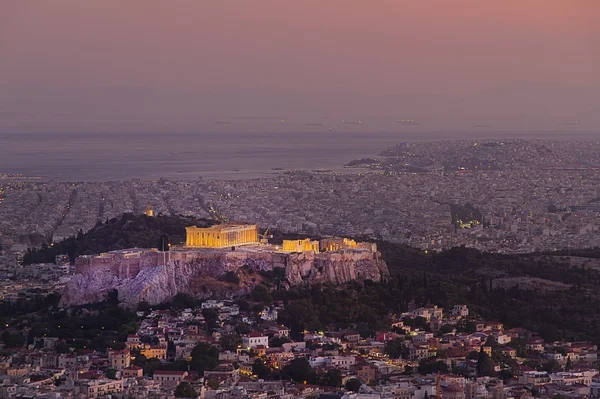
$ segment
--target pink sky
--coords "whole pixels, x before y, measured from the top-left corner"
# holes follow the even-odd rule
[[[64,0],[33,2],[18,0],[3,0],[0,9],[0,85],[111,86],[139,86],[216,91],[233,91],[259,88],[272,91],[348,88],[361,93],[470,93],[517,79],[566,83],[589,84],[600,80],[600,0],[584,0],[286,0]]]

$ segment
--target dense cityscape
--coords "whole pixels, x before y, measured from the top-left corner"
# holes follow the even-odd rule
[[[337,331],[304,331],[302,340],[294,339],[293,331],[277,322],[279,312],[285,312],[284,306],[276,301],[259,312],[241,309],[237,303],[209,299],[197,307],[185,308],[174,306],[169,310],[150,310],[141,306],[130,322],[119,329],[120,341],[113,341],[106,350],[82,346],[82,340],[67,340],[45,334],[37,337],[32,327],[23,327],[19,332],[7,328],[3,334],[4,354],[2,361],[3,383],[0,387],[1,397],[84,397],[163,398],[174,397],[233,398],[257,397],[290,398],[335,397],[347,399],[366,398],[424,398],[442,395],[446,398],[507,398],[556,397],[579,398],[596,397],[600,389],[600,378],[596,369],[598,358],[597,346],[588,342],[547,341],[523,328],[505,328],[502,323],[473,318],[467,306],[458,304],[449,310],[433,306],[418,308],[400,315],[390,315],[388,328],[367,337],[352,329]],[[32,342],[24,347],[19,334],[34,336]]]
[[[349,172],[360,165],[360,173],[336,174],[326,172],[285,171],[267,179],[237,180],[152,181],[70,182],[15,181],[1,180],[3,199],[0,205],[0,238],[6,250],[23,251],[29,246],[60,241],[82,230],[87,231],[97,223],[127,212],[142,213],[149,204],[157,214],[184,215],[252,223],[286,232],[320,235],[351,235],[404,243],[421,249],[438,250],[463,245],[493,252],[527,252],[598,246],[598,220],[597,213],[600,144],[593,142],[511,140],[507,141],[449,141],[410,143],[384,150],[379,159],[349,161]],[[473,206],[479,215],[476,220],[458,220],[451,207]]]
[[[258,1],[73,0],[45,1],[0,0],[0,399],[600,399],[600,0]]]
[[[544,325],[528,329],[508,318],[508,326],[470,310],[471,303],[453,301],[431,292],[416,302],[417,294],[408,302],[381,307],[375,321],[360,312],[352,319],[327,322],[327,307],[316,322],[308,315],[295,321],[290,315],[303,309],[295,287],[283,292],[274,266],[271,272],[239,266],[219,277],[204,276],[204,282],[230,286],[237,300],[197,299],[187,294],[172,294],[170,303],[135,302],[138,308],[129,310],[115,306],[122,296],[106,291],[106,302],[62,309],[56,305],[68,282],[81,273],[65,252],[44,263],[24,262],[33,247],[47,252],[67,239],[85,243],[88,230],[102,231],[115,223],[136,223],[136,214],[147,218],[194,217],[214,223],[256,223],[260,227],[253,240],[269,240],[268,231],[310,237],[344,236],[413,247],[426,254],[461,247],[502,254],[514,254],[597,247],[598,143],[584,142],[511,140],[507,141],[462,141],[406,143],[384,150],[378,158],[348,160],[348,174],[283,170],[269,179],[242,180],[58,182],[6,174],[1,176],[0,229],[3,314],[0,397],[81,398],[111,397],[138,398],[202,397],[208,399],[245,398],[332,398],[355,399],[489,398],[493,399],[541,397],[594,398],[600,395],[598,344]],[[504,291],[516,295],[537,290],[550,296],[574,289],[568,277],[555,278],[544,275],[495,275],[493,282],[477,284],[494,296]],[[568,265],[596,271],[598,265],[594,258],[567,258]],[[402,281],[399,268],[385,247],[383,257],[388,262],[393,281]],[[320,252],[307,240],[289,242],[293,251]],[[102,253],[97,260],[118,256],[135,263],[134,251]],[[476,296],[466,296],[477,309],[487,314]],[[486,278],[488,271],[476,271],[475,279]],[[49,314],[35,312],[39,307],[52,309]],[[307,295],[317,302],[319,291]],[[380,289],[388,290],[383,274]],[[251,248],[230,253],[254,253]],[[332,252],[356,251],[339,247]],[[120,262],[110,267],[121,270]]]

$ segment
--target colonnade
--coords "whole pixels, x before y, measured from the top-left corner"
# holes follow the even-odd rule
[[[256,225],[219,225],[207,228],[186,227],[186,246],[193,247],[221,248],[225,247],[258,243],[258,234]]]

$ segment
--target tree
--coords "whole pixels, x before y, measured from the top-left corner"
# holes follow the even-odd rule
[[[549,373],[553,373],[557,372],[561,370],[561,366],[560,365],[557,361],[553,359],[549,359],[541,365],[541,369],[548,372]]]
[[[557,341],[560,339],[561,335],[559,330],[556,325],[553,325],[548,323],[544,323],[541,327],[540,334],[545,341],[548,342],[552,342]]]
[[[270,347],[276,347],[278,348],[282,346],[283,344],[291,342],[290,341],[288,338],[284,337],[275,337],[271,339],[270,343]]]
[[[191,353],[191,359],[190,365],[191,369],[201,374],[205,371],[214,369],[219,363],[218,358],[219,353],[218,349],[210,345],[203,343],[198,343],[193,349]]]
[[[171,308],[179,309],[192,308],[198,305],[198,301],[194,297],[186,293],[180,293],[176,294],[171,303]]]
[[[217,327],[219,316],[218,312],[216,309],[212,309],[206,308],[208,309],[203,309],[202,312],[207,328],[208,331],[211,332]]]
[[[496,376],[495,366],[496,368],[496,366],[493,360],[488,356],[482,363],[480,369],[480,376],[485,376],[492,377]]]
[[[449,324],[443,324],[438,331],[439,336],[450,333],[457,327],[455,325]]]
[[[222,336],[220,342],[221,347],[226,350],[235,351],[242,342],[241,337],[237,334],[228,334]]]
[[[568,357],[567,360],[565,367],[565,371],[569,371],[573,369],[573,364],[570,357]]]
[[[477,365],[477,375],[481,377],[484,376],[495,376],[495,364],[486,352],[485,353],[482,345],[478,354]]]
[[[5,331],[2,335],[2,339],[6,348],[18,348],[22,347],[25,343],[25,339],[22,335],[18,333],[12,334],[7,331]]]
[[[140,311],[145,312],[150,311],[150,306],[149,302],[145,301],[142,301],[138,303],[137,310]]]
[[[119,335],[122,340],[126,340],[128,335],[134,334],[138,331],[139,327],[139,323],[136,321],[131,321],[120,326],[118,331]],[[111,348],[116,350],[125,349],[123,342],[114,342]]]
[[[481,376],[481,367],[483,363],[486,359],[488,355],[485,353],[483,345],[481,345],[478,353],[476,370],[478,376]]]
[[[64,354],[70,353],[70,348],[66,343],[62,342],[60,342],[56,347],[55,349],[57,353]]]
[[[235,330],[237,334],[244,335],[250,333],[252,330],[250,325],[244,322],[240,322],[235,326]]]
[[[106,297],[106,303],[110,306],[118,306],[119,302],[118,295],[118,290],[116,289],[112,289],[107,292]]]
[[[281,370],[281,375],[282,379],[290,379],[298,383],[311,382],[314,380],[314,372],[311,367],[307,358],[305,357],[301,357],[293,360]]]
[[[443,361],[439,360],[435,357],[431,357],[426,359],[422,359],[419,363],[418,369],[419,373],[424,375],[429,374],[440,372],[440,373],[447,374],[449,370],[447,363]]]
[[[319,385],[326,386],[337,387],[342,385],[342,380],[341,371],[338,369],[330,369],[325,373],[320,375],[319,381]]]
[[[222,279],[223,279],[223,281],[238,285],[240,282],[240,278],[235,273],[231,271],[227,271],[224,275]]]
[[[260,379],[267,379],[271,373],[271,369],[267,366],[264,363],[262,359],[255,359],[254,364],[253,362],[252,370],[253,374],[257,376]]]
[[[198,396],[197,392],[195,390],[191,384],[187,382],[181,382],[177,387],[175,391],[175,397],[182,398],[197,398]]]
[[[514,378],[514,374],[508,369],[504,369],[502,370],[501,370],[498,377],[505,381],[505,382],[510,380]]]
[[[470,321],[466,323],[465,328],[465,332],[472,334],[476,332],[476,325],[474,322]]]
[[[361,381],[356,378],[351,378],[346,382],[345,387],[346,390],[354,392],[358,392],[362,385]]]
[[[115,380],[116,378],[117,371],[115,369],[109,368],[105,370],[105,374],[107,378]]]
[[[253,289],[251,294],[253,299],[256,301],[261,302],[265,304],[269,304],[272,302],[272,298],[271,294],[269,290],[266,286],[262,284],[257,284]]]
[[[219,381],[215,379],[210,379],[212,380],[208,380],[207,384],[211,389],[215,390],[219,388],[220,387],[220,383]]]
[[[407,351],[407,349],[403,342],[406,341],[402,338],[398,338],[388,342],[384,349],[385,353],[392,359],[397,359],[403,356]]]

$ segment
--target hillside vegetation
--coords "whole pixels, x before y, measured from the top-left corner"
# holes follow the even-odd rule
[[[202,219],[186,216],[169,216],[161,215],[153,217],[128,213],[117,218],[107,219],[104,223],[100,222],[93,228],[85,233],[81,231],[75,236],[51,245],[44,244],[38,249],[29,250],[24,257],[24,264],[54,262],[56,255],[67,254],[72,262],[79,255],[100,253],[120,249],[137,247],[144,248],[159,247],[162,243],[162,238],[171,243],[177,244],[185,242],[185,226],[207,227],[216,223],[212,220]]]

